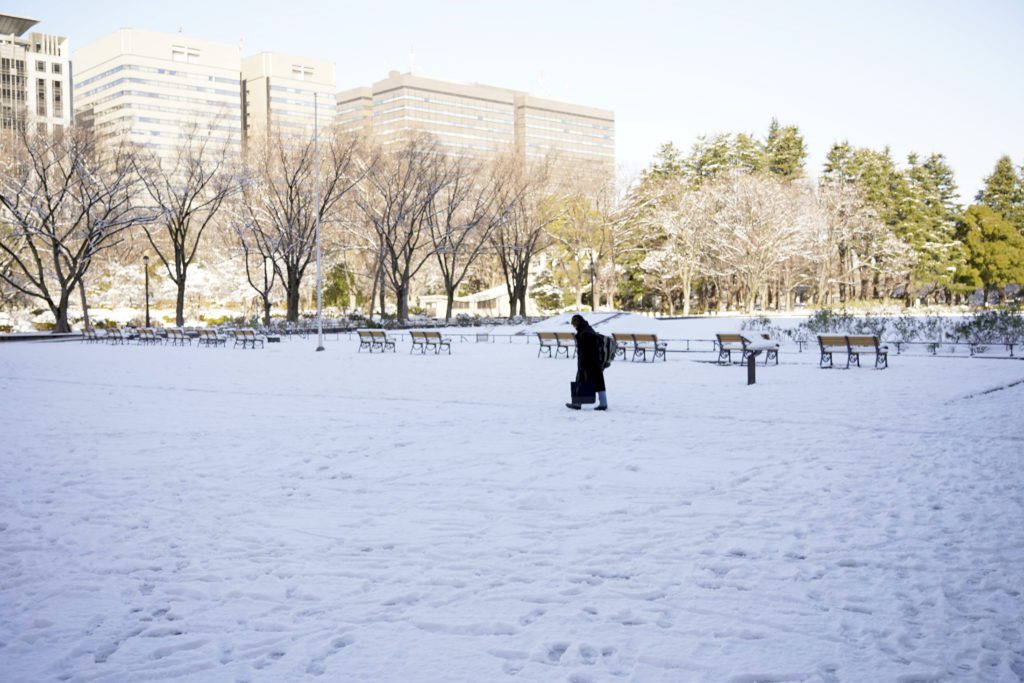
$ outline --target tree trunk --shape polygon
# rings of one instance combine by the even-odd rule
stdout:
[[[396,301],[396,315],[398,323],[404,323],[408,322],[408,297],[409,289],[407,284],[404,283],[395,289]]]
[[[297,322],[299,313],[300,303],[300,280],[292,274],[288,273],[286,281],[286,320],[289,322]]]
[[[90,329],[91,327],[88,310],[86,295],[84,284],[84,278],[80,279],[78,284],[83,314],[83,329]]]
[[[71,331],[68,319],[68,312],[70,291],[65,291],[61,293],[61,297],[55,309],[51,306],[55,319],[54,333],[66,333]]]
[[[271,302],[269,296],[262,296],[263,301],[264,317],[264,325],[269,327],[271,323]]]
[[[450,322],[452,314],[453,306],[454,294],[454,290],[450,290],[447,292],[445,322]]]
[[[177,284],[176,307],[176,325],[180,327],[184,325],[185,282],[185,276],[183,275]]]

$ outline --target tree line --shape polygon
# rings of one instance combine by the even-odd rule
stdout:
[[[198,127],[183,131],[172,155],[160,157],[146,148],[72,128],[54,137],[23,130],[0,138],[0,301],[5,307],[41,302],[53,316],[55,332],[70,330],[69,309],[76,296],[84,314],[101,278],[95,272],[152,254],[154,267],[174,287],[176,324],[184,323],[189,277],[198,262],[242,282],[269,325],[272,307],[283,302],[287,320],[296,321],[310,288],[319,227],[329,302],[347,310],[394,310],[399,321],[409,320],[417,294],[444,294],[450,320],[456,295],[503,283],[511,301],[511,316],[526,312],[527,295],[549,310],[590,306],[655,309],[672,314],[697,310],[788,310],[798,301],[813,305],[889,299],[958,303],[980,288],[1004,301],[1008,284],[1024,282],[1024,169],[1001,157],[971,206],[961,207],[952,170],[942,154],[911,155],[901,167],[888,152],[835,143],[816,181],[808,179],[805,144],[797,127],[773,121],[762,138],[740,132],[700,137],[686,154],[672,144],[664,145],[638,179],[618,188],[591,175],[574,175],[564,160],[552,159],[526,167],[509,154],[484,161],[451,155],[425,134],[386,146],[331,128],[316,139],[270,133],[259,137],[239,157]]]

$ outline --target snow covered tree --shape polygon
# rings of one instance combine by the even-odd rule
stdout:
[[[797,126],[781,126],[776,119],[772,119],[769,130],[763,145],[763,159],[762,166],[763,170],[772,175],[787,179],[794,179],[804,176],[804,165],[807,155],[806,146]]]
[[[751,313],[759,299],[764,306],[767,285],[782,264],[799,253],[805,217],[800,205],[807,194],[807,189],[771,177],[751,175],[740,175],[717,182],[709,191],[715,204],[711,249],[717,262],[718,275],[733,277],[741,285],[738,293],[744,300],[744,308]]]
[[[513,181],[515,169],[511,159],[502,158],[486,164],[449,156],[444,162],[449,165],[449,180],[435,196],[433,210],[427,212],[426,221],[434,254],[441,274],[447,299],[445,320],[450,321],[456,291],[484,250],[491,243],[490,238],[495,229],[509,220],[519,198]]]
[[[320,131],[318,146],[313,137],[300,137],[275,132],[249,150],[242,194],[242,210],[235,220],[251,238],[247,243],[258,257],[256,264],[258,270],[269,257],[285,291],[288,321],[298,321],[302,283],[307,269],[315,259],[317,220],[327,236],[340,220],[346,198],[372,164],[364,152],[361,138],[333,129]],[[316,200],[315,175],[319,165],[319,204]],[[318,164],[315,156],[317,145],[320,157]]]
[[[976,201],[987,206],[1013,224],[1024,235],[1024,172],[1018,174],[1009,156],[1003,156],[997,162],[992,174],[985,178],[983,189],[976,195]]]
[[[88,132],[72,128],[55,137],[23,131],[4,137],[0,145],[0,219],[8,228],[0,230],[0,251],[6,263],[0,274],[6,285],[25,296],[43,301],[54,317],[54,332],[70,332],[68,309],[73,293],[99,254],[121,243],[131,230],[153,217],[135,209],[131,201],[138,191],[138,178],[134,170],[134,151],[125,145],[100,143]]]
[[[186,287],[189,268],[196,259],[204,233],[214,223],[228,199],[238,191],[237,160],[233,152],[212,134],[220,124],[215,120],[207,129],[195,124],[185,129],[172,158],[162,158],[157,154],[137,155],[136,167],[149,203],[161,219],[144,227],[146,238],[173,283],[177,286],[176,307],[176,325],[183,326]]]
[[[652,236],[652,240],[662,246],[650,252],[640,267],[648,274],[647,283],[654,283],[661,277],[665,282],[657,289],[668,296],[666,288],[671,283],[672,293],[677,291],[682,294],[683,315],[690,315],[691,295],[694,281],[707,266],[707,251],[714,227],[715,192],[705,189],[690,190],[680,178],[666,180],[660,184],[652,199],[650,211],[645,211],[641,220]]]
[[[528,166],[517,163],[512,166],[509,181],[509,196],[516,198],[509,206],[508,219],[496,225],[490,236],[491,246],[495,249],[498,263],[505,281],[510,300],[510,318],[516,315],[526,315],[526,298],[529,291],[530,267],[536,256],[550,245],[547,229],[556,216],[554,204],[550,197],[551,189],[551,179],[549,165],[545,163]]]
[[[382,258],[382,272],[396,297],[398,321],[408,321],[410,287],[413,280],[433,254],[429,225],[438,209],[438,196],[454,179],[456,170],[433,137],[421,134],[378,154],[377,160],[358,188],[356,202],[368,225],[372,226]]]

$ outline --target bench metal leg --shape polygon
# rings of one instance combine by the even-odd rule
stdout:
[[[831,368],[833,365],[832,353],[827,351],[821,351],[821,357],[819,363],[819,367],[827,367]]]
[[[875,365],[876,369],[887,369],[887,353],[880,353],[876,355],[876,361]]]

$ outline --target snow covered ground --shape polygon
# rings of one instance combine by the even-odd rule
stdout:
[[[889,369],[819,370],[816,353],[785,348],[778,367],[758,367],[758,384],[747,387],[743,368],[715,366],[712,353],[671,354],[666,364],[616,362],[608,372],[609,413],[564,409],[574,361],[537,358],[535,344],[455,342],[450,356],[411,356],[404,341],[395,354],[356,354],[356,341],[328,339],[326,353],[313,353],[314,340],[293,340],[254,351],[45,343],[0,344],[0,681],[72,681],[732,681],[1015,681],[1024,679],[1024,366],[1013,360],[892,356]],[[607,323],[673,338],[708,338],[717,330],[739,329],[738,321],[623,321]]]

